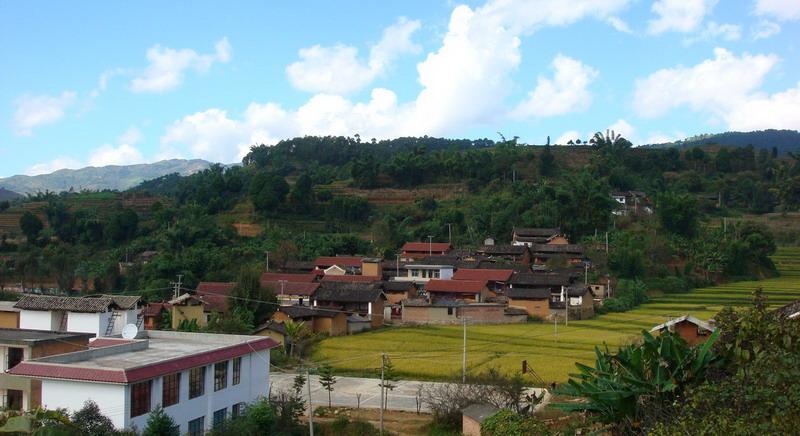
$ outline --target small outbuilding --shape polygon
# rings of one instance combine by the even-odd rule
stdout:
[[[481,426],[484,420],[496,414],[500,409],[494,406],[487,404],[473,404],[462,410],[462,434],[465,436],[481,436]]]
[[[710,335],[716,329],[709,323],[701,320],[687,314],[654,327],[649,331],[654,332],[671,331],[676,333],[690,345],[693,346],[706,341]]]

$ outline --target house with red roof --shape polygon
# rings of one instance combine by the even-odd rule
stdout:
[[[485,280],[449,280],[433,279],[424,284],[424,291],[427,295],[429,301],[434,302],[442,300],[459,300],[477,303],[484,302],[489,296],[495,296],[494,292],[490,291]]]
[[[270,281],[266,282],[261,282],[262,286],[271,290],[277,298],[279,303],[283,305],[309,305],[311,297],[320,285],[320,283],[314,282],[301,282],[279,281]]]
[[[319,270],[325,271],[326,274],[360,274],[362,266],[362,257],[354,256],[324,256],[317,258],[314,262],[315,268]]]
[[[41,385],[41,403],[49,409],[65,409],[69,414],[81,409],[87,400],[95,400],[102,414],[108,417],[117,429],[145,428],[151,412],[159,405],[177,423],[176,434],[201,435],[229,417],[240,415],[248,404],[268,395],[270,391],[270,350],[280,345],[271,338],[259,336],[227,335],[162,331],[143,331],[135,339],[113,341],[103,340],[102,346],[91,347],[85,350],[22,361],[8,371],[11,376],[23,377]]]
[[[487,285],[490,290],[496,293],[502,293],[510,280],[514,273],[514,270],[508,269],[475,269],[459,268],[454,274],[452,278],[454,280],[474,280],[487,282]]]
[[[446,255],[452,248],[451,243],[425,242],[406,242],[401,249],[400,261],[412,261],[422,259],[429,256],[439,256]]]
[[[211,314],[216,313],[223,314],[228,312],[230,295],[236,284],[233,282],[200,282],[195,290],[195,295],[203,301],[204,305],[204,311],[206,314],[206,322]]]

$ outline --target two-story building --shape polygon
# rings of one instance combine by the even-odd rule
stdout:
[[[319,308],[335,310],[367,317],[371,321],[372,327],[381,327],[384,323],[384,307],[386,299],[380,283],[355,283],[330,281],[320,283],[320,287],[315,292],[312,297],[312,305]]]
[[[10,328],[0,328],[0,397],[0,408],[12,410],[30,410],[41,406],[41,386],[39,381],[7,374],[6,372],[24,361],[57,354],[86,350],[90,339],[94,337],[94,333],[82,333],[56,332]]]
[[[247,404],[267,395],[269,391],[270,349],[279,346],[273,339],[257,336],[227,335],[159,331],[148,331],[139,339],[102,340],[104,345],[96,348],[24,361],[8,371],[12,375],[26,377],[41,382],[41,405],[48,409],[65,408],[69,413],[79,410],[88,399],[98,403],[101,413],[109,418],[117,429],[144,428],[151,412],[158,404],[178,424],[174,434],[201,435],[227,417],[242,413]]]
[[[14,307],[20,310],[20,318],[19,327],[22,329],[92,333],[96,336],[108,336],[120,334],[125,324],[135,324],[141,328],[143,320],[140,316],[139,302],[140,296],[103,295],[80,297],[73,297],[30,295],[24,295],[17,302]]]
[[[406,275],[393,277],[393,280],[400,281],[409,281],[417,283],[425,283],[432,279],[442,279],[444,280],[451,279],[454,273],[454,266],[450,264],[443,264],[432,262],[424,262],[420,261],[411,263],[404,265]]]

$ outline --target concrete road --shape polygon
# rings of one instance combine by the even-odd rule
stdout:
[[[380,408],[380,394],[379,379],[337,376],[334,390],[331,394],[331,402],[332,406],[356,408],[359,404],[359,393],[360,395],[360,407],[367,408]],[[396,382],[397,387],[388,393],[388,405],[386,409],[416,412],[417,408],[417,393],[420,385],[443,384],[439,383],[403,380]],[[274,393],[280,390],[291,390],[295,374],[272,372],[270,376],[272,383],[271,391]],[[317,376],[311,374],[312,404],[319,406],[328,406],[328,393],[320,384]],[[545,406],[550,401],[550,394],[545,391],[545,398],[537,409]],[[535,387],[530,390],[540,395],[543,390]],[[420,410],[424,412],[429,412],[428,406],[422,404]],[[303,388],[303,399],[307,399],[307,387]]]

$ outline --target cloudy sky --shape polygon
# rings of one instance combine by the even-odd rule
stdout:
[[[800,0],[496,0],[457,2],[452,0],[253,2],[113,2],[101,1],[69,2],[0,0],[0,176],[46,173],[61,168],[149,162],[176,157],[238,162],[250,145],[301,135],[359,135],[364,139],[416,135],[498,138],[497,131],[530,143],[565,142],[611,126],[637,143],[661,142],[700,133],[771,128],[800,129]]]

